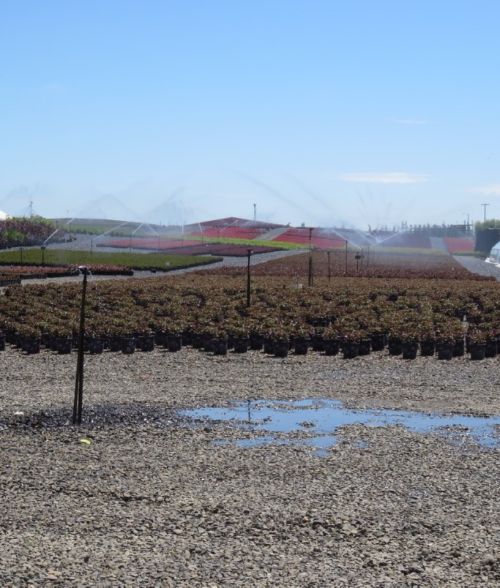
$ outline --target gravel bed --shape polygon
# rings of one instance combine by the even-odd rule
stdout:
[[[457,445],[437,434],[412,433],[400,426],[385,427],[347,426],[340,431],[340,442],[320,458],[309,446],[283,445],[243,448],[234,443],[243,433],[225,422],[189,424],[175,413],[178,408],[224,405],[249,398],[302,398],[318,396],[336,398],[353,407],[377,407],[486,415],[500,415],[498,358],[475,363],[461,357],[448,362],[430,358],[405,361],[378,354],[347,361],[315,354],[277,359],[255,352],[217,357],[189,349],[173,354],[159,350],[128,356],[108,353],[86,357],[84,424],[79,428],[66,424],[71,408],[76,356],[58,356],[47,351],[27,357],[9,348],[0,354],[0,498],[2,506],[0,553],[0,585],[11,586],[287,586],[494,586],[500,584],[499,452],[467,441]],[[212,442],[223,439],[228,443],[218,446]]]
[[[482,276],[489,277],[494,277],[498,281],[500,281],[500,269],[494,265],[486,262],[480,259],[470,256],[454,256],[454,259],[464,267],[471,272]]]

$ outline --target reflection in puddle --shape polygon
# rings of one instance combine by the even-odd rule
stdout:
[[[487,447],[497,447],[500,417],[479,417],[460,415],[442,415],[405,411],[383,410],[358,410],[346,408],[337,400],[311,398],[302,400],[278,401],[261,400],[244,402],[228,408],[206,408],[180,411],[183,416],[198,420],[231,421],[241,429],[258,433],[272,433],[280,436],[267,435],[238,440],[237,445],[245,447],[256,447],[272,443],[279,444],[297,444],[310,446],[317,451],[318,455],[324,454],[336,443],[335,430],[342,425],[360,424],[373,427],[401,425],[412,431],[424,433],[434,431],[449,435],[452,443],[463,443],[470,440]],[[360,449],[367,448],[367,442],[359,440],[353,446]],[[219,441],[218,445],[226,445],[227,441]]]

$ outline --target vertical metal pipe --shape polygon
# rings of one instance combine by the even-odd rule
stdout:
[[[328,281],[330,284],[331,280],[331,252],[329,251],[327,251],[328,265]]]
[[[246,293],[247,299],[246,303],[247,307],[250,307],[251,303],[251,275],[250,271],[251,255],[252,251],[251,249],[247,249],[247,284]]]
[[[312,248],[312,235],[313,229],[311,226],[309,229],[309,257],[308,278],[308,283],[309,287],[313,286],[313,269]]]
[[[346,239],[345,244],[345,274],[347,277],[348,269],[348,242]]]
[[[83,274],[82,292],[80,314],[80,319],[78,345],[77,368],[75,382],[75,389],[73,409],[73,424],[81,424],[82,418],[83,392],[84,368],[84,343],[85,321],[85,306],[87,283],[87,277],[88,271],[86,267],[81,267],[80,269]]]

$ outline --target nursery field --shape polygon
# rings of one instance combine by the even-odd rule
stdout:
[[[91,251],[83,251],[60,249],[46,249],[28,248],[30,249],[0,251],[0,271],[2,265],[8,265],[15,264],[20,266],[24,265],[49,266],[53,265],[58,266],[73,266],[74,270],[80,265],[85,265],[91,268],[104,270],[106,266],[125,268],[142,270],[149,269],[164,271],[179,268],[208,264],[217,261],[221,258],[202,256],[174,255],[159,253],[144,254],[140,253],[121,252],[111,253]]]
[[[313,275],[317,277],[338,277],[409,278],[444,279],[463,279],[468,280],[485,279],[471,273],[446,253],[437,251],[425,252],[404,251],[400,249],[391,248],[387,251],[379,249],[367,249],[363,250],[353,249],[327,252],[321,251],[313,251],[312,256]],[[271,261],[257,265],[253,270],[254,275],[263,276],[274,276],[302,278],[308,276],[310,252]],[[210,273],[233,275],[237,272],[233,267],[212,269]]]
[[[275,241],[271,241],[241,237],[230,237],[213,235],[207,236],[203,233],[186,234],[186,238],[146,237],[118,238],[111,238],[100,240],[98,245],[104,247],[127,248],[131,247],[136,249],[155,250],[162,250],[182,249],[195,246],[226,247],[226,251],[225,255],[234,255],[234,252],[246,252],[246,248],[274,250],[282,249],[287,250],[300,249],[305,246],[301,243],[295,243]]]
[[[422,355],[433,355],[437,350],[439,358],[450,359],[470,351],[474,358],[496,355],[500,329],[500,289],[497,282],[486,279],[453,279],[344,277],[331,280],[317,277],[314,287],[304,287],[294,279],[260,275],[253,278],[249,305],[243,276],[194,275],[174,278],[156,278],[126,282],[90,282],[86,307],[86,333],[89,350],[99,354],[106,348],[131,352],[135,349],[152,350],[156,344],[178,348],[183,344],[221,354],[232,348],[242,352],[263,348],[269,354],[285,356],[293,349],[297,353],[306,353],[311,349],[333,355],[341,351],[348,358],[388,348],[391,355],[414,358],[419,348]],[[41,285],[11,286],[0,299],[0,328],[7,340],[27,352],[38,352],[41,344],[56,350],[64,340],[64,350],[77,342],[81,286],[77,284],[61,285]]]

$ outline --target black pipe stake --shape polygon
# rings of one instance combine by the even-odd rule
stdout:
[[[246,306],[250,308],[251,302],[251,279],[250,266],[252,250],[251,249],[247,249],[247,280],[246,297],[247,295]]]
[[[82,417],[83,393],[84,367],[84,344],[85,322],[85,305],[88,269],[84,267],[80,268],[83,274],[82,293],[81,302],[79,331],[78,342],[77,370],[76,372],[73,411],[73,424],[81,425]]]
[[[312,249],[312,235],[313,229],[311,226],[309,229],[309,257],[308,278],[308,286],[311,287],[313,286],[313,270]]]
[[[347,277],[348,269],[348,242],[346,239],[345,244],[345,274]]]

